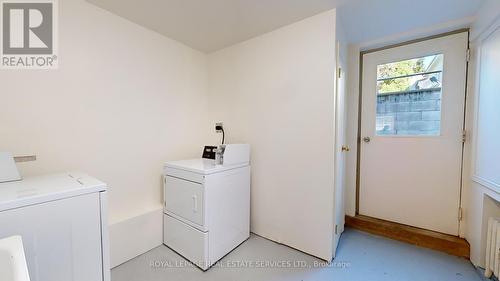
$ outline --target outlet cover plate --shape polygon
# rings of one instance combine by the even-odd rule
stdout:
[[[223,127],[223,123],[222,122],[218,122],[217,124],[216,122],[216,127],[219,126]],[[222,133],[222,130],[216,130],[217,133]]]

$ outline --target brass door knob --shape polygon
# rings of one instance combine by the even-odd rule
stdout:
[[[350,150],[350,149],[347,145],[343,145],[342,148],[342,152],[349,152]]]

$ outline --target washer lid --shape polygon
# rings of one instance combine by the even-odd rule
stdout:
[[[249,163],[243,163],[232,165],[215,165],[215,160],[209,159],[195,158],[197,159],[192,159],[176,161],[168,162],[165,165],[166,168],[178,169],[192,172],[205,175],[216,173],[241,167],[248,166]]]
[[[56,174],[33,177],[28,177],[20,181],[3,183],[0,183],[0,211],[27,206],[57,200],[106,190],[106,184],[83,173],[76,172],[70,173]]]

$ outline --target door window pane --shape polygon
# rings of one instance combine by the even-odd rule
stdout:
[[[405,136],[435,136],[440,135],[441,119],[441,95],[443,64],[443,54],[428,56],[384,64],[377,66],[377,101],[376,134],[380,136],[400,135]]]

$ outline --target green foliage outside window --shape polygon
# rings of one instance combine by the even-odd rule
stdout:
[[[419,58],[381,65],[378,66],[378,79],[381,79],[421,73],[425,71],[424,66],[424,58]],[[390,79],[378,81],[378,93],[384,93],[397,92],[409,90],[413,82],[412,77],[406,77],[402,78]]]

